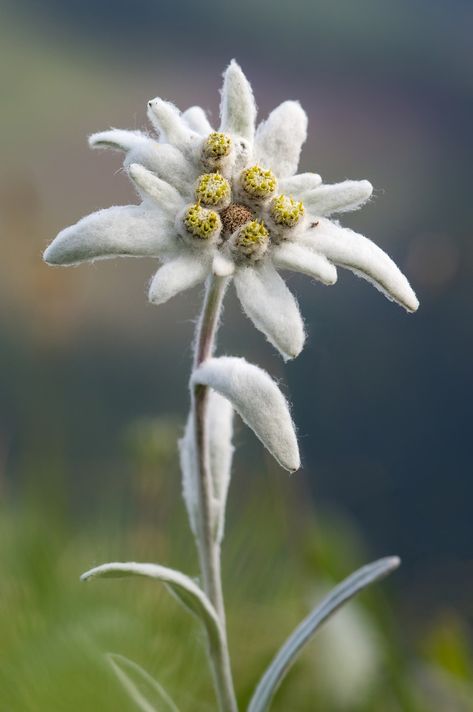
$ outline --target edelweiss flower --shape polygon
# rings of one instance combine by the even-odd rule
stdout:
[[[138,131],[109,130],[89,137],[91,147],[109,147],[125,151],[125,166],[142,200],[140,205],[114,207],[94,213],[61,232],[45,252],[44,259],[51,264],[66,265],[118,256],[155,257],[163,263],[150,284],[149,297],[152,303],[161,304],[179,292],[204,281],[210,273],[225,277],[232,276],[244,311],[286,359],[296,357],[302,349],[305,336],[297,302],[276,270],[281,269],[302,272],[329,286],[337,280],[336,264],[348,268],[371,283],[410,312],[416,310],[419,302],[409,284],[392,260],[371,241],[329,219],[330,215],[359,208],[371,197],[372,187],[368,181],[348,181],[328,186],[314,173],[296,174],[301,148],[307,133],[307,117],[297,101],[285,101],[255,128],[256,108],[251,87],[238,65],[233,61],[225,72],[222,92],[220,128],[214,132],[200,106],[181,113],[170,103],[158,98],[148,102],[148,116],[159,134],[156,139]]]

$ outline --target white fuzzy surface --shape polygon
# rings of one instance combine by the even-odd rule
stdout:
[[[170,219],[174,219],[176,212],[183,208],[184,201],[179,192],[168,182],[160,178],[140,164],[131,164],[129,167],[129,175],[141,191],[154,200],[165,214],[169,215]]]
[[[277,268],[289,270],[305,274],[321,282],[326,285],[331,285],[335,283],[337,279],[337,272],[335,267],[322,255],[316,253],[302,245],[293,242],[287,241],[273,247],[271,252],[273,262]]]
[[[261,262],[250,266],[241,267],[236,271],[234,279],[237,293],[244,311],[256,327],[265,335],[269,342],[279,350],[285,360],[295,358],[303,348],[305,336],[303,323],[296,300],[269,260],[262,260]]]
[[[194,421],[192,411],[188,417],[183,437],[178,441],[182,482],[182,493],[188,515],[190,526],[193,533],[197,539],[199,530],[199,524],[198,520],[199,512],[199,496],[196,479],[198,475],[198,466],[195,451]]]
[[[320,218],[318,226],[308,230],[301,240],[307,247],[326,256],[332,263],[348,268],[358,276],[362,277],[371,283],[389,299],[395,301],[410,312],[416,311],[419,304],[415,294],[406,278],[393,261],[381,248],[365,237],[324,218]]]
[[[183,112],[182,117],[189,128],[203,137],[211,133],[213,130],[204,110],[198,106],[193,106]]]
[[[271,112],[268,118],[258,126],[256,133],[254,151],[256,162],[266,168],[270,168],[279,179],[291,176],[296,173],[302,146],[307,137],[307,128],[308,122],[307,115],[298,102],[294,101],[286,101]]]
[[[211,268],[211,259],[209,255],[203,255],[198,253],[190,252],[181,254],[160,267],[152,281],[149,290],[149,301],[155,304],[160,304],[164,303],[179,293],[191,288],[204,281],[208,274]]]
[[[159,134],[160,141],[169,143],[181,150],[186,150],[198,140],[199,135],[190,128],[175,105],[158,97],[148,102],[148,117],[155,127]]]
[[[234,408],[244,421],[254,432],[268,450],[285,469],[295,472],[300,466],[300,459],[296,435],[287,402],[277,385],[266,372],[242,358],[222,357],[208,359],[193,373],[191,384],[203,384],[212,388],[230,401]]]
[[[233,59],[224,74],[224,80],[221,92],[221,99],[220,112],[221,118],[220,131],[243,138],[251,142],[254,138],[256,115],[256,106],[251,86],[238,64]]]
[[[213,260],[212,267],[212,271],[216,276],[225,277],[231,276],[235,271],[235,265],[228,255],[220,251],[215,254]]]
[[[301,198],[305,206],[309,212],[316,216],[328,216],[333,213],[350,211],[358,209],[368,201],[371,196],[373,191],[373,187],[369,181],[365,180],[355,181],[351,180],[347,180],[338,184],[326,185],[322,185],[315,189],[302,194]]]
[[[181,603],[198,617],[206,627],[211,636],[220,637],[220,627],[217,615],[214,608],[204,592],[191,578],[179,571],[156,564],[132,562],[111,562],[92,568],[81,576],[81,581],[87,581],[97,578],[117,578],[131,576],[143,576],[157,580],[165,584],[168,589]]]
[[[174,251],[177,239],[174,224],[157,209],[151,210],[142,206],[118,206],[102,210],[83,218],[76,224],[62,230],[45,251],[44,259],[47,263],[55,265],[71,265],[83,262],[120,256],[151,257],[161,257]]]
[[[110,148],[111,149],[126,152],[140,149],[144,145],[157,143],[143,132],[136,130],[135,131],[112,128],[111,129],[95,133],[89,136],[88,142],[90,147],[94,149]]]
[[[210,391],[209,395],[207,415],[208,450],[210,470],[212,476],[216,539],[219,543],[223,539],[226,503],[231,477],[231,470],[234,448],[232,443],[234,410],[229,400],[221,395],[216,391]]]
[[[125,152],[124,166],[127,167],[134,163],[140,164],[154,173],[160,178],[167,181],[185,196],[189,196],[191,192],[191,184],[195,171],[191,164],[183,155],[180,150],[170,144],[160,143],[156,140],[139,131],[129,131],[117,129],[92,134],[89,138],[89,145],[95,149],[109,148]]]
[[[302,173],[279,180],[279,192],[291,195],[299,199],[302,194],[313,189],[318,187],[322,183],[322,179],[320,175],[315,173]]]
[[[232,442],[234,411],[230,401],[211,389],[208,396],[206,424],[208,461],[211,479],[212,528],[216,542],[221,543],[224,531],[226,502],[231,476],[231,468],[234,449]],[[199,496],[197,487],[198,465],[195,450],[194,414],[190,413],[183,438],[179,442],[180,461],[181,465],[183,495],[193,532],[197,537],[198,531],[198,512]]]

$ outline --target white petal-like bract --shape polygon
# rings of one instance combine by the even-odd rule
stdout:
[[[171,184],[185,196],[189,196],[193,193],[191,184],[195,171],[191,164],[183,155],[180,150],[170,144],[160,143],[142,132],[112,129],[94,134],[89,137],[89,145],[93,148],[110,148],[125,152],[124,166],[127,167],[134,163],[140,164]]]
[[[182,150],[187,149],[199,136],[196,132],[190,129],[188,125],[175,105],[158,97],[148,102],[148,115],[151,121],[159,133],[161,141],[165,141]]]
[[[139,189],[154,200],[159,206],[163,212],[169,215],[170,219],[173,219],[178,211],[183,207],[184,201],[179,192],[168,182],[160,178],[140,164],[134,163],[129,166],[129,174]]]
[[[204,281],[208,274],[211,266],[210,259],[206,259],[202,256],[193,254],[182,253],[159,268],[151,283],[149,290],[149,301],[155,304],[160,304],[164,303],[179,293],[191,288]]]
[[[355,210],[359,208],[368,201],[372,194],[373,190],[372,184],[366,180],[355,181],[348,180],[337,184],[329,185],[322,185],[315,189],[302,194],[301,198],[309,212],[316,216],[327,216],[337,212],[345,212]]]
[[[367,280],[382,292],[389,299],[395,301],[410,312],[416,311],[419,304],[417,298],[408,281],[393,261],[381,248],[365,237],[339,225],[327,219],[321,218],[315,227],[309,229],[301,239],[306,246],[324,255],[333,263],[348,268],[357,275]]]
[[[183,112],[182,117],[185,122],[191,130],[196,132],[202,136],[205,136],[212,132],[212,128],[209,122],[205,112],[200,106],[193,106]]]
[[[305,336],[303,323],[296,300],[269,260],[264,260],[257,264],[241,267],[236,272],[234,277],[236,290],[244,311],[258,329],[265,335],[269,342],[281,352],[285,360],[295,358],[303,348]]]
[[[227,277],[232,275],[235,271],[235,265],[233,261],[226,255],[222,252],[217,252],[213,258],[212,269],[213,274],[220,277]]]
[[[307,275],[321,282],[326,285],[331,285],[335,283],[337,279],[337,272],[335,266],[328,261],[326,257],[307,248],[303,245],[296,242],[286,241],[273,247],[272,254],[272,258],[276,267],[302,273]]]
[[[266,372],[254,365],[248,363],[245,359],[232,357],[210,358],[194,371],[191,380],[191,385],[200,384],[209,386],[228,399],[247,425],[252,429],[267,449],[284,468],[292,472],[300,468],[300,459],[296,435],[286,400],[277,385]]]
[[[322,179],[320,175],[315,173],[311,173],[301,173],[281,179],[278,184],[280,192],[295,196],[299,199],[302,194],[317,187],[322,183]]]
[[[220,131],[244,138],[252,143],[254,138],[256,115],[256,106],[251,86],[238,64],[233,59],[224,74],[224,80],[221,95],[221,103],[220,108],[221,120]]]
[[[280,178],[291,176],[296,173],[302,146],[307,137],[307,128],[308,122],[307,115],[298,102],[294,101],[286,101],[273,110],[266,121],[262,122],[257,128],[255,140],[255,154],[256,162],[261,164],[265,168],[270,168]]]
[[[94,149],[110,148],[111,149],[125,152],[137,150],[143,146],[155,143],[148,135],[141,131],[126,130],[111,128],[111,129],[95,133],[89,136],[88,142],[90,147]]]
[[[150,210],[140,206],[118,206],[99,211],[83,218],[76,224],[62,230],[44,252],[44,260],[51,265],[69,265],[83,262],[120,256],[151,257],[161,257],[172,252],[175,247],[176,233],[173,223],[157,209]]]

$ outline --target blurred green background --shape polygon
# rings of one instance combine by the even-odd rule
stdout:
[[[395,553],[404,558],[402,570],[345,610],[347,619],[331,622],[294,669],[274,702],[274,710],[447,711],[473,710],[471,632],[473,589],[472,458],[473,260],[471,208],[473,3],[466,0],[371,1],[245,0],[233,4],[204,0],[114,2],[3,0],[0,6],[0,62],[2,159],[0,173],[0,439],[0,711],[17,712],[132,709],[101,656],[109,649],[137,660],[168,687],[184,711],[213,709],[200,630],[157,586],[142,582],[79,584],[77,575],[93,564],[116,558],[158,561],[196,574],[197,567],[181,502],[175,443],[186,419],[190,342],[201,296],[197,289],[158,309],[146,303],[145,286],[155,267],[151,261],[114,261],[62,271],[44,266],[40,253],[57,231],[95,209],[136,200],[116,155],[88,151],[85,136],[106,127],[146,128],[146,100],[159,94],[185,108],[198,102],[216,119],[221,72],[235,56],[252,82],[262,118],[284,98],[300,99],[311,121],[301,168],[322,173],[326,181],[368,177],[377,189],[374,202],[343,221],[381,244],[408,275],[421,301],[419,313],[410,317],[358,279],[340,271],[338,285],[329,289],[295,276],[288,278],[302,305],[310,337],[303,354],[286,368],[241,313],[232,293],[227,299],[220,351],[245,356],[287,384],[299,430],[305,468],[290,480],[269,462],[252,436],[239,427],[224,566],[234,667],[243,704],[277,646],[329,585],[372,557]]]

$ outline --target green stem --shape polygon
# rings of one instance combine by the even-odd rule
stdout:
[[[196,385],[192,393],[192,406],[195,428],[195,442],[197,457],[197,482],[199,515],[197,544],[204,589],[215,608],[219,617],[222,629],[222,645],[217,649],[210,648],[213,677],[221,712],[238,712],[233,683],[227,637],[225,615],[220,566],[220,546],[215,540],[212,524],[212,482],[208,454],[208,435],[206,431],[208,399],[208,386]],[[206,292],[201,315],[196,332],[194,368],[198,367],[213,354],[216,336],[227,279],[219,277],[209,277],[206,287]]]

